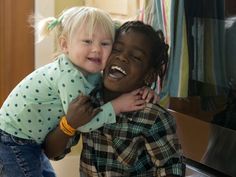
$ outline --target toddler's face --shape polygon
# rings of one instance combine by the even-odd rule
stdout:
[[[70,44],[69,42],[67,43],[66,52],[67,52],[69,57],[74,64],[80,68],[84,74],[96,73],[102,71],[105,67],[108,58],[111,52],[112,48],[112,37],[111,35],[106,33],[102,26],[97,25],[94,29],[94,30],[91,35],[86,27],[86,25],[83,25],[83,29],[81,26],[77,31],[75,31],[73,38],[72,37]]]

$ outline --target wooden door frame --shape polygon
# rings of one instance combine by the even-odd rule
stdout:
[[[0,3],[0,65],[0,107],[12,89],[16,86],[19,81],[23,79],[26,75],[33,71],[34,67],[34,33],[33,29],[29,26],[28,19],[29,15],[34,12],[34,0],[26,0],[22,1],[14,0],[1,0]]]

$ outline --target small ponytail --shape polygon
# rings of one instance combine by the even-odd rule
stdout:
[[[62,17],[61,17],[58,19],[54,17],[49,17],[43,18],[42,16],[36,15],[31,15],[28,20],[30,24],[35,30],[36,39],[36,43],[37,43],[41,42],[44,38],[50,35],[52,31],[54,31],[57,26],[59,26],[60,23],[61,25]]]
[[[50,35],[50,32],[54,29],[50,29],[49,26],[51,24],[53,23],[51,22],[58,20],[54,17],[49,17],[42,19],[35,23],[36,37],[36,43],[37,43],[41,42],[44,38]]]

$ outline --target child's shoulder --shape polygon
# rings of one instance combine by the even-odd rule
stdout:
[[[143,110],[139,111],[139,115],[140,115],[145,119],[150,120],[148,121],[152,121],[152,125],[155,122],[165,120],[163,119],[170,121],[172,121],[173,117],[169,112],[169,111],[164,108],[158,104],[148,103],[147,103],[145,108]]]
[[[147,103],[146,106],[143,111],[151,114],[161,114],[159,113],[164,114],[171,114],[167,111],[169,110],[167,110],[160,105],[159,104]]]

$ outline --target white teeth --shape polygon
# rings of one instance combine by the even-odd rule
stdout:
[[[127,75],[127,74],[121,67],[117,66],[112,66],[111,69],[115,69],[118,70],[125,75]]]

